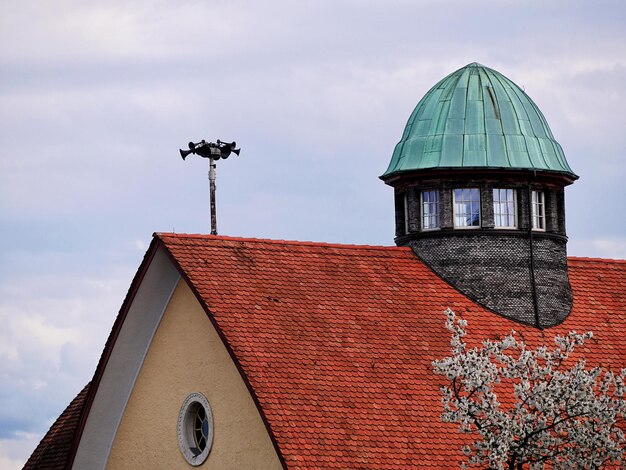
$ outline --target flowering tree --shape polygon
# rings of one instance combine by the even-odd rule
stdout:
[[[544,346],[531,350],[513,332],[499,341],[484,341],[481,347],[470,348],[464,341],[466,321],[455,318],[455,314],[448,308],[446,327],[452,334],[451,344],[452,356],[432,362],[435,372],[446,377],[451,383],[443,388],[443,422],[458,423],[460,432],[473,434],[478,439],[462,449],[467,459],[464,465],[513,470],[550,468],[561,469],[589,469],[622,464],[625,452],[626,410],[626,368],[617,374],[599,367],[587,368],[584,359],[574,363],[566,361],[578,345],[592,337],[592,333],[580,334],[573,332],[554,339],[556,346],[552,348]]]

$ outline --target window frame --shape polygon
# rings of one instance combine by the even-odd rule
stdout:
[[[513,188],[492,188],[492,197],[494,224],[494,228],[500,230],[514,230],[518,229],[519,225],[518,215],[517,194],[517,190]],[[511,191],[512,193],[513,213],[514,225],[498,225],[497,223],[496,200],[495,195],[497,190],[498,192],[498,205],[500,208],[502,203],[499,198],[500,194],[499,191]],[[501,219],[503,217],[507,217],[507,223],[510,216],[507,209],[507,211],[505,214],[499,213]],[[509,202],[507,198],[506,201],[507,207]]]
[[[470,229],[478,229],[482,228],[482,219],[481,196],[481,187],[462,187],[460,188],[453,188],[452,193],[452,204],[453,202],[452,213],[453,225],[454,229],[463,229],[461,230]],[[464,190],[476,190],[478,197],[476,201],[478,208],[478,225],[457,225],[457,199],[456,192]],[[470,198],[470,203],[473,202]]]
[[[177,425],[177,434],[180,452],[188,464],[195,467],[203,464],[209,456],[212,448],[214,436],[214,429],[213,414],[207,398],[200,392],[193,392],[187,396],[182,405],[179,414]],[[197,414],[201,407],[204,413],[207,427],[205,436],[203,423],[202,436],[204,439],[204,448],[198,448],[198,443],[196,431],[194,426]]]
[[[438,189],[426,189],[420,191],[420,227],[421,231],[432,231],[441,229],[440,198],[440,193]],[[424,209],[424,193],[432,193],[436,195],[436,202],[428,201],[427,204],[435,204],[436,210],[436,214],[430,213],[426,216]],[[435,216],[437,225],[434,227],[425,227],[425,218],[427,217],[432,220]]]
[[[546,232],[546,223],[547,223],[545,210],[546,208],[546,204],[545,191],[538,189],[532,189],[530,195],[530,225],[532,230],[535,231]],[[535,224],[536,219],[542,221],[542,227],[537,227]],[[537,206],[538,208],[539,206],[541,210],[539,215],[535,215]],[[541,202],[538,202],[538,199],[533,196],[541,196]]]

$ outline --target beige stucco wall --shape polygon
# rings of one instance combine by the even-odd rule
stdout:
[[[111,450],[107,469],[121,469],[192,468],[184,459],[178,447],[177,421],[182,403],[190,393],[198,391],[208,398],[214,417],[214,435],[212,451],[200,469],[281,469],[280,463],[258,411],[244,383],[220,338],[184,280],[181,280],[174,293],[153,340],[124,413]]]

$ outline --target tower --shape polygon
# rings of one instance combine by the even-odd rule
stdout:
[[[567,272],[564,188],[578,178],[572,171],[539,108],[521,88],[500,73],[476,63],[472,63],[450,74],[434,86],[420,101],[409,118],[400,142],[396,145],[390,164],[381,179],[395,189],[396,244],[408,246],[440,276],[463,293],[496,313],[519,322],[543,328],[558,324],[566,318],[571,308],[572,298]]]

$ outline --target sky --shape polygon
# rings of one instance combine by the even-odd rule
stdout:
[[[223,235],[379,245],[393,245],[393,191],[380,180],[412,109],[433,84],[462,66],[475,61],[497,70],[521,86],[540,107],[579,180],[566,190],[568,253],[576,256],[626,258],[626,225],[622,216],[626,175],[626,4],[622,1],[473,0],[295,1],[71,1],[2,0],[0,8],[0,300],[0,468],[20,468],[54,420],[92,376],[104,343],[153,232],[208,233],[210,229],[207,160],[191,156],[184,162],[177,151],[191,141],[237,141],[242,154],[217,163],[218,231]]]

